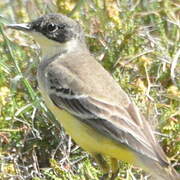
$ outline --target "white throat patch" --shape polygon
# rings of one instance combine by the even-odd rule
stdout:
[[[78,44],[77,39],[73,39],[64,43],[57,42],[53,40],[49,39],[40,33],[36,32],[32,32],[31,34],[38,43],[40,45],[42,52],[42,60],[44,59],[48,59],[52,57],[53,57],[61,52],[65,51],[69,52],[74,51],[74,48],[75,50]]]

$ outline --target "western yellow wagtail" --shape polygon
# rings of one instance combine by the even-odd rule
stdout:
[[[11,28],[21,30],[28,33],[33,36],[35,40],[39,43],[42,51],[42,59],[39,65],[37,74],[40,91],[47,105],[57,119],[62,125],[70,136],[85,150],[92,154],[104,172],[104,177],[108,177],[112,179],[117,175],[118,169],[118,160],[122,160],[141,167],[146,170],[152,173],[155,180],[171,180],[180,179],[174,169],[172,168],[160,146],[155,139],[152,129],[143,116],[139,113],[138,109],[128,96],[115,81],[111,76],[95,59],[90,53],[86,45],[83,31],[80,25],[72,19],[60,14],[49,14],[43,16],[32,22],[24,24],[13,24],[8,26]],[[109,156],[111,163],[107,163],[106,158]]]

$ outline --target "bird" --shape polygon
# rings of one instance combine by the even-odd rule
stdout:
[[[42,53],[41,61],[38,66],[37,77],[39,88],[43,98],[47,106],[65,130],[73,139],[77,144],[92,155],[102,170],[104,179],[115,179],[119,171],[118,161],[121,160],[139,167],[152,174],[153,180],[176,180],[180,179],[178,174],[173,168],[170,163],[155,137],[153,129],[135,104],[120,86],[113,78],[109,72],[100,64],[90,52],[85,41],[85,35],[83,29],[79,23],[71,18],[59,13],[51,13],[39,17],[31,22],[19,24],[9,24],[7,28],[23,31],[33,37],[40,46]]]

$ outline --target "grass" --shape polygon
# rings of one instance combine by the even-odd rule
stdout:
[[[45,13],[54,12],[60,12],[66,14],[70,14],[81,23],[86,33],[88,46],[98,61],[112,74],[115,79],[136,103],[150,123],[156,128],[159,133],[157,136],[162,147],[176,169],[180,172],[179,163],[179,154],[180,150],[179,137],[180,127],[179,123],[180,117],[180,64],[178,60],[180,54],[179,47],[179,37],[180,35],[178,17],[179,6],[177,1],[165,0],[157,1],[141,0],[143,1],[111,0],[104,0],[79,1],[75,8],[76,1],[64,0],[55,0],[48,4],[41,0],[33,0],[27,1],[18,0],[16,1],[5,1],[0,3],[0,20],[1,24],[0,29],[0,119],[0,179],[31,179],[35,180],[42,179],[51,179],[55,180],[64,179],[98,179],[102,174],[91,157],[74,143],[66,134],[63,129],[56,121],[51,113],[45,106],[38,89],[36,78],[36,68],[38,63],[39,51],[35,43],[31,38],[24,34],[7,29],[4,25],[13,22],[24,22],[37,17]],[[118,179],[141,179],[148,176],[144,172],[130,165],[120,162],[121,171]]]

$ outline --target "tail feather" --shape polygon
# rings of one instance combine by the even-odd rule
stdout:
[[[144,163],[142,164],[144,165],[141,164],[141,167],[145,167],[143,169],[148,172],[152,174],[152,178],[150,179],[155,180],[180,180],[180,174],[178,174],[174,168],[169,164],[170,165],[165,164],[163,165],[160,163],[159,162],[148,159],[145,157],[141,158],[141,163]]]
[[[162,166],[157,168],[156,169],[156,165],[154,168],[154,172],[152,172],[153,174],[153,179],[156,180],[180,180],[180,174],[178,174],[174,168],[170,166],[167,168],[163,168]]]
[[[159,162],[151,160],[146,158],[147,159],[141,157],[142,162],[148,169],[153,175],[154,179],[152,180],[180,180],[180,174],[177,173],[175,169],[171,166],[164,152],[160,146],[157,142],[157,141],[150,126],[149,125],[146,121],[144,121],[146,128],[146,129],[144,132],[149,139],[148,139],[153,149],[156,154],[158,161]]]

